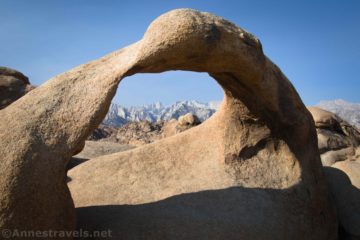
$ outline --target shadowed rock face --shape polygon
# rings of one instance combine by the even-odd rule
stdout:
[[[332,167],[325,167],[324,169],[329,186],[331,194],[333,198],[336,205],[340,228],[340,239],[352,239],[359,239],[360,235],[360,182],[359,177],[360,163],[357,161],[343,161],[335,163]]]
[[[29,80],[26,76],[16,70],[5,67],[0,67],[0,110],[6,107],[10,104],[15,101],[34,88],[34,87],[30,85]]]
[[[129,239],[328,239],[337,239],[336,218],[328,197],[321,166],[313,120],[292,85],[275,65],[263,54],[261,44],[254,36],[222,18],[188,9],[179,9],[162,15],[150,25],[141,41],[94,61],[71,70],[50,80],[1,112],[0,121],[1,157],[0,228],[57,229],[74,229],[74,207],[65,178],[65,167],[72,154],[104,117],[120,80],[127,76],[139,73],[154,73],[172,70],[207,72],[224,88],[225,96],[220,110],[204,123],[180,134],[128,151],[97,158],[80,165],[69,172],[71,193],[76,206],[80,208],[78,226],[85,229],[112,229],[114,236]],[[113,207],[118,211],[108,214]],[[18,122],[12,119],[25,119]]]

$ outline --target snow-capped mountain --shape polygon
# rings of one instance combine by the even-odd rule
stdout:
[[[109,111],[104,120],[103,124],[111,126],[120,126],[128,122],[135,121],[147,120],[153,122],[160,120],[167,121],[171,119],[178,119],[180,116],[190,112],[196,115],[202,121],[203,121],[210,117],[218,108],[220,104],[220,101],[214,101],[207,103],[201,103],[192,99],[191,101],[179,101],[174,104],[168,106],[164,106],[159,102],[152,104],[142,106],[130,107],[124,107],[115,103],[111,104]]]
[[[179,101],[172,105],[166,106],[159,102],[142,106],[128,107],[124,107],[115,103],[111,104],[109,111],[104,120],[103,124],[111,126],[120,126],[129,122],[147,120],[151,122],[155,122],[158,120],[162,120],[167,121],[171,119],[178,119],[180,116],[190,112],[198,116],[201,121],[203,121],[210,117],[220,106],[221,101],[212,101],[207,103],[203,103],[193,100],[188,101]],[[315,105],[326,110],[333,112],[351,124],[357,126],[355,127],[360,128],[360,103],[352,103],[339,99],[336,100],[322,101]]]
[[[353,125],[360,129],[360,103],[353,103],[347,102],[341,99],[336,99],[338,100],[321,101],[315,106],[317,106],[326,110],[334,113],[348,122]]]

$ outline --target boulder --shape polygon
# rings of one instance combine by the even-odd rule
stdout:
[[[335,164],[330,167],[325,167],[325,171],[331,194],[333,198],[336,205],[340,226],[340,240],[355,240],[360,239],[360,181],[359,177],[360,169],[360,162],[344,161],[346,162],[339,162]]]
[[[336,132],[326,129],[317,128],[318,140],[318,145],[320,153],[324,153],[328,151],[341,149],[346,148],[353,145],[350,139],[343,133]]]
[[[317,132],[318,140],[318,147],[321,154],[321,158],[323,166],[330,166],[336,162],[354,158],[355,154],[355,150],[360,144],[360,134],[358,130],[353,126],[348,123],[339,117],[335,114],[322,109],[317,107],[308,107],[308,109],[313,116]]]
[[[174,119],[171,119],[171,120],[164,123],[162,129],[162,137],[169,137],[177,134],[187,130],[200,124],[201,123],[197,116],[192,114],[193,113],[189,113],[184,115],[180,116],[178,120]]]
[[[16,71],[16,70],[5,67],[0,67],[0,110],[6,107],[10,104],[15,101],[34,88],[34,87],[30,85],[28,77],[27,77],[20,72]]]
[[[333,113],[324,110],[316,107],[308,107],[314,119],[318,137],[318,145],[321,156],[322,164],[329,167],[325,167],[325,171],[331,194],[336,206],[340,225],[340,239],[360,239],[360,162],[359,151],[360,135],[356,128],[352,126]]]
[[[114,138],[109,137],[119,143],[127,145],[139,146],[151,143],[160,139],[161,139],[161,129],[164,123],[162,122],[155,122],[155,123],[147,121],[142,121],[138,122],[130,122],[118,128]]]
[[[342,171],[347,175],[351,182],[351,184],[360,190],[360,158],[356,159],[358,160],[348,161],[338,162],[331,166],[338,169]],[[360,212],[358,212],[358,213],[360,217]],[[360,225],[360,220],[359,223]]]
[[[179,117],[178,122],[180,126],[192,126],[197,125],[201,123],[196,115],[193,115],[192,113],[188,113],[184,115]]]
[[[112,56],[124,55],[130,65],[120,78],[138,73],[156,73],[171,70],[185,70],[209,73],[224,89],[224,100],[219,111],[202,124],[174,136],[124,152],[98,157],[69,170],[69,186],[78,214],[78,228],[89,230],[111,229],[114,237],[124,239],[325,239],[337,239],[337,221],[334,209],[329,197],[319,155],[313,119],[291,84],[281,72],[263,53],[260,41],[252,35],[222,18],[188,9],[179,9],[162,15],[150,25],[142,40],[131,46],[131,56],[127,48]]]
[[[325,110],[318,107],[308,107],[308,109],[311,113],[314,119],[315,125],[318,128],[324,128],[329,129],[342,132],[340,124],[341,119],[335,114],[331,112]]]
[[[355,151],[353,147],[348,147],[337,150],[330,150],[322,154],[321,155],[321,159],[323,166],[331,166],[337,162],[342,161],[348,160],[353,158],[355,153]]]

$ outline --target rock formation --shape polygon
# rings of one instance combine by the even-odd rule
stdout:
[[[326,167],[325,171],[330,190],[336,206],[340,225],[340,240],[355,239],[360,239],[360,148],[357,148],[357,153],[352,158],[334,163],[331,167]]]
[[[184,115],[179,117],[178,122],[180,126],[192,126],[197,125],[201,123],[197,116],[192,114],[193,113],[188,113]]]
[[[127,144],[135,146],[139,146],[153,142],[157,140],[161,139],[161,132],[164,122],[162,121],[157,122],[153,123],[148,121],[143,121],[139,122],[131,122],[124,125],[117,130],[115,136],[111,136],[111,138],[115,138],[115,141],[122,144]]]
[[[157,141],[163,138],[169,137],[189,129],[200,124],[199,118],[190,113],[179,117],[179,120],[173,119],[169,121],[163,121],[151,122],[147,121],[135,122],[130,122],[118,128],[100,124],[100,126],[93,131],[84,145],[79,145],[73,156],[67,165],[68,170],[90,159],[118,152],[126,151],[130,149]]]
[[[318,145],[321,156],[322,164],[326,166],[325,171],[330,190],[336,206],[339,219],[340,229],[340,239],[359,239],[360,235],[360,150],[359,146],[360,142],[360,135],[356,128],[352,126],[335,114],[317,107],[309,107],[308,109],[311,113],[314,119],[318,137]]]
[[[336,163],[330,167],[325,167],[325,172],[326,176],[330,189],[331,194],[336,206],[340,227],[340,240],[353,240],[360,239],[360,183],[359,179],[360,165],[359,159],[358,161],[349,161],[349,160]]]
[[[321,156],[322,164],[325,166],[330,166],[339,161],[349,160],[357,158],[356,150],[360,144],[360,134],[357,129],[339,117],[335,114],[322,109],[317,107],[308,107],[308,109],[311,113],[314,119],[318,138],[318,146]]]
[[[277,66],[264,55],[259,40],[249,33],[222,18],[188,9],[179,9],[162,15],[150,25],[142,40],[99,59],[71,70],[52,79],[1,111],[0,130],[2,164],[0,170],[0,228],[51,229],[72,229],[74,225],[74,210],[65,177],[65,167],[72,154],[104,118],[120,80],[127,76],[139,73],[156,73],[171,70],[182,70],[208,72],[224,89],[225,96],[220,110],[203,124],[171,137],[124,152],[105,156],[85,162],[69,171],[70,180],[69,185],[78,213],[78,227],[87,230],[111,229],[114,239],[311,239],[322,240],[337,239],[337,222],[334,210],[329,200],[318,151],[313,120],[294,88]]]
[[[134,148],[134,146],[121,144],[107,141],[86,141],[84,147],[81,152],[73,156],[68,164],[67,169],[70,169],[92,158],[95,158],[101,156],[124,151]]]
[[[111,142],[95,141],[87,141],[86,140],[84,149],[78,154],[73,157],[75,157],[85,159],[89,159],[118,152],[125,151],[134,148],[133,146],[120,144]]]
[[[0,67],[0,110],[4,108],[21,97],[28,92],[34,88],[34,87],[30,85],[29,80],[26,76],[16,70],[4,67]]]
[[[95,141],[102,140],[100,139],[112,138],[115,134],[116,136],[117,129],[114,127],[109,126],[101,124],[89,135],[88,140]]]
[[[164,121],[160,120],[155,122],[146,121],[146,120],[138,122],[129,122],[118,128],[109,126],[101,125],[89,136],[88,140],[97,140],[109,142],[113,142],[128,145],[136,146],[140,146],[154,142],[163,138],[171,136],[189,129],[200,124],[200,122],[196,115],[189,113],[179,117],[179,120],[173,119],[169,121]]]

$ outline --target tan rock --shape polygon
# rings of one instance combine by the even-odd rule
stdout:
[[[335,114],[325,110],[318,107],[308,107],[308,109],[311,113],[314,119],[315,125],[315,126],[319,128],[332,128],[332,129],[336,128],[336,127],[340,129],[339,120],[341,119]]]
[[[114,238],[130,239],[189,239],[337,239],[337,221],[327,191],[317,147],[316,134],[312,119],[292,85],[274,64],[264,56],[260,42],[255,37],[222,18],[188,9],[180,9],[162,15],[150,25],[142,40],[131,47],[133,59],[123,50],[122,54],[129,56],[126,61],[132,65],[125,75],[149,72],[155,73],[170,70],[185,70],[207,72],[224,88],[225,98],[220,110],[212,117],[201,125],[179,134],[132,150],[96,158],[70,170],[69,175],[72,180],[69,184],[79,216],[78,227],[84,229],[112,229]]]
[[[111,142],[101,141],[87,141],[86,140],[84,149],[81,152],[74,156],[75,157],[86,159],[89,159],[101,156],[124,151],[134,148],[133,146],[120,144]]]
[[[198,126],[172,137],[128,151],[109,155],[88,161],[69,171],[71,193],[78,208],[78,227],[84,230],[111,229],[115,239],[310,239],[322,240],[337,239],[337,220],[328,196],[317,147],[316,135],[312,118],[292,85],[275,65],[263,54],[260,42],[254,36],[222,18],[188,9],[180,9],[162,15],[150,25],[142,40],[132,45],[89,63],[80,66],[58,76],[32,91],[0,112],[0,153],[2,160],[0,167],[0,229],[55,229],[70,230],[74,228],[74,207],[66,181],[66,166],[72,154],[104,118],[120,80],[129,75],[148,72],[153,73],[171,70],[183,70],[207,72],[224,88],[225,96],[221,109],[209,120]]]
[[[191,113],[188,113],[184,115],[179,117],[178,121],[179,125],[183,126],[196,125],[200,124],[200,122],[197,116],[196,116]]]
[[[355,150],[355,155],[353,160],[357,160],[360,161],[360,147],[357,147]]]
[[[360,157],[358,160],[350,161],[346,161],[338,162],[331,167],[333,167],[342,170],[349,178],[352,184],[360,190]],[[360,217],[360,210],[358,213]],[[360,220],[359,223],[360,225]]]
[[[67,165],[68,170],[80,164],[85,162],[90,159],[118,152],[120,152],[128,150],[134,148],[133,146],[110,142],[104,141],[85,141],[85,143],[82,149],[77,154],[72,157]]]
[[[117,129],[114,139],[111,135],[111,137],[105,140],[115,141],[122,144],[137,146],[141,146],[155,141],[161,139],[161,130],[163,122],[152,123],[148,121],[142,121],[140,122],[130,122]]]
[[[55,77],[39,87],[33,90],[1,111],[0,118],[0,153],[1,157],[0,174],[0,229],[60,230],[71,230],[75,228],[75,211],[69,190],[66,183],[66,166],[72,154],[77,151],[87,137],[100,123],[105,116],[120,79],[134,63],[130,61],[138,45],[135,44],[98,60],[80,66],[60,75]]]
[[[317,107],[308,107],[308,109],[312,115],[314,119],[317,132],[318,142],[318,147],[321,154],[321,161],[324,166],[330,166],[335,163],[339,161],[350,160],[355,157],[355,150],[360,144],[360,134],[358,130],[342,119],[333,113],[327,111]]]
[[[100,156],[107,155],[114,153],[128,150],[134,148],[134,146],[116,143],[105,141],[85,141],[84,147],[83,148],[80,152],[73,156],[68,164],[67,169],[70,169],[92,158],[95,158]]]
[[[321,154],[321,159],[323,166],[331,166],[337,162],[342,161],[346,161],[344,160],[350,159],[355,155],[355,151],[353,147],[348,147],[337,150],[331,150]]]
[[[179,131],[177,127],[178,125],[178,121],[176,119],[172,119],[164,123],[162,130],[162,137],[166,138],[177,134]]]
[[[169,121],[164,123],[163,127],[162,128],[162,137],[169,137],[177,134],[187,130],[200,124],[201,123],[197,116],[196,116],[191,113],[190,113],[180,116],[178,120],[174,119],[172,119]]]

